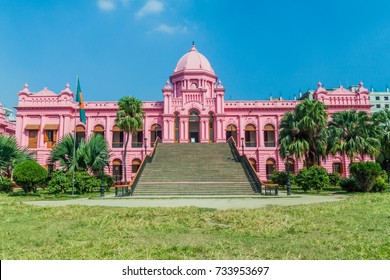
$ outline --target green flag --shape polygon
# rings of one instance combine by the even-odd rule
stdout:
[[[86,124],[86,116],[85,111],[84,102],[80,85],[79,78],[77,78],[77,85],[76,98],[76,102],[80,103],[79,104],[80,119],[80,123],[81,122],[85,124]]]

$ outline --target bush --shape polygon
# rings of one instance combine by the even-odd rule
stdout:
[[[280,185],[278,186],[283,186],[287,185],[288,180],[287,173],[283,171],[274,171],[271,177],[272,184],[273,183]]]
[[[379,163],[373,162],[358,162],[356,163],[352,163],[350,166],[350,171],[353,176],[357,181],[359,185],[359,189],[364,192],[370,192],[373,187],[374,182],[376,181],[378,177],[382,176],[383,178],[383,171]]]
[[[349,177],[351,178],[342,178],[339,183],[340,186],[344,191],[349,192],[357,192],[359,189],[359,185],[355,178],[353,177]]]
[[[340,174],[335,172],[334,173],[330,173],[328,174],[329,180],[330,185],[333,186],[338,186],[341,179],[342,178]]]
[[[115,181],[113,177],[107,174],[104,174],[104,180],[103,178],[104,183],[105,191],[109,191],[110,189],[113,185]]]
[[[66,172],[59,170],[54,170],[56,171],[52,171],[50,175],[51,177],[50,181],[48,183],[48,188],[50,193],[58,194],[59,193],[65,193],[68,189],[72,187],[72,179]]]
[[[8,178],[6,177],[0,176],[0,191],[8,193],[13,191],[13,185],[12,181]]]
[[[305,192],[310,189],[311,190],[315,190],[320,191],[325,187],[329,185],[329,179],[328,175],[326,171],[323,167],[314,165],[316,166],[313,166],[308,169],[304,168],[299,171],[298,174],[295,179],[295,183],[302,188]]]
[[[48,175],[48,171],[37,163],[37,162],[30,160],[17,164],[14,170],[13,177],[16,184],[22,188],[26,194],[32,192],[36,192],[38,186],[44,183]]]
[[[77,171],[75,174],[75,188],[79,194],[87,193],[91,193],[94,189],[99,189],[102,181],[95,177],[90,175],[88,172],[84,171]],[[72,172],[69,172],[68,175],[73,176]]]
[[[373,184],[373,186],[371,190],[373,192],[383,192],[388,186],[387,177],[381,176],[377,178]]]

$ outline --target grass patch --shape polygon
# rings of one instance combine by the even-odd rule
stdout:
[[[390,259],[390,193],[383,194],[365,194],[353,196],[344,201],[311,205],[284,207],[273,206],[254,210],[249,209],[220,211],[192,207],[170,208],[134,208],[73,206],[55,207],[40,207],[23,204],[25,200],[38,199],[34,197],[0,195],[0,259],[195,259],[379,259],[386,260]]]

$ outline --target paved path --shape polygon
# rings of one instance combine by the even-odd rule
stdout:
[[[158,198],[152,197],[136,197],[118,198],[108,197],[101,199],[93,199],[83,198],[70,200],[56,201],[34,201],[24,202],[27,204],[41,206],[60,206],[75,205],[96,206],[119,207],[179,207],[192,206],[204,208],[212,208],[220,210],[246,208],[251,209],[265,207],[273,205],[286,206],[331,202],[339,201],[347,197],[344,195],[322,196],[306,195],[295,195],[288,197],[282,194],[277,197],[256,196],[228,197],[186,197],[174,198],[170,197]]]

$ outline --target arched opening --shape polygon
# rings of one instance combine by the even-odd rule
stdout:
[[[333,162],[333,173],[337,173],[341,175],[342,175],[344,171],[343,164],[341,160],[337,160],[336,162]]]
[[[113,128],[112,143],[112,147],[115,148],[121,148],[123,147],[123,143],[124,135],[123,130],[121,129],[116,125],[115,124]]]
[[[153,147],[155,142],[157,138],[157,137],[161,139],[162,139],[162,129],[160,125],[158,124],[154,124],[151,126],[150,135],[150,146]]]
[[[138,159],[134,159],[132,162],[132,173],[137,173],[141,163],[142,162]]]
[[[290,158],[288,158],[286,162],[286,168],[285,170],[290,172],[290,174],[295,174],[295,163],[294,159]],[[287,163],[288,161],[288,165]]]
[[[177,113],[175,113],[174,120],[174,141],[175,143],[179,143],[180,139],[179,129],[180,121],[179,114]]]
[[[199,125],[200,121],[199,114],[196,110],[191,110],[189,114],[189,141],[192,142],[199,142]]]
[[[257,172],[257,163],[255,159],[251,158],[250,157],[249,162],[255,171]]]
[[[80,143],[82,139],[85,139],[86,137],[85,130],[84,126],[80,125],[77,125],[76,128],[76,139],[77,143]]]
[[[213,113],[210,113],[209,116],[209,142],[214,142],[214,119],[215,121]]]
[[[274,159],[270,158],[266,160],[266,176],[267,180],[271,180],[272,175],[276,168],[276,163]]]
[[[233,138],[237,146],[238,143],[237,142],[237,127],[235,125],[231,124],[226,127],[226,140],[227,140],[231,137]]]
[[[101,125],[96,125],[94,128],[93,133],[96,134],[101,134],[104,138],[104,127]]]
[[[115,159],[112,164],[113,166],[112,172],[115,182],[117,182],[117,183],[122,181],[122,169],[123,171],[122,161],[119,159]]]
[[[269,124],[266,124],[264,128],[264,141],[265,147],[275,147],[275,128],[273,125]]]
[[[256,147],[256,128],[254,125],[250,124],[248,124],[245,128],[245,146],[248,147]]]

